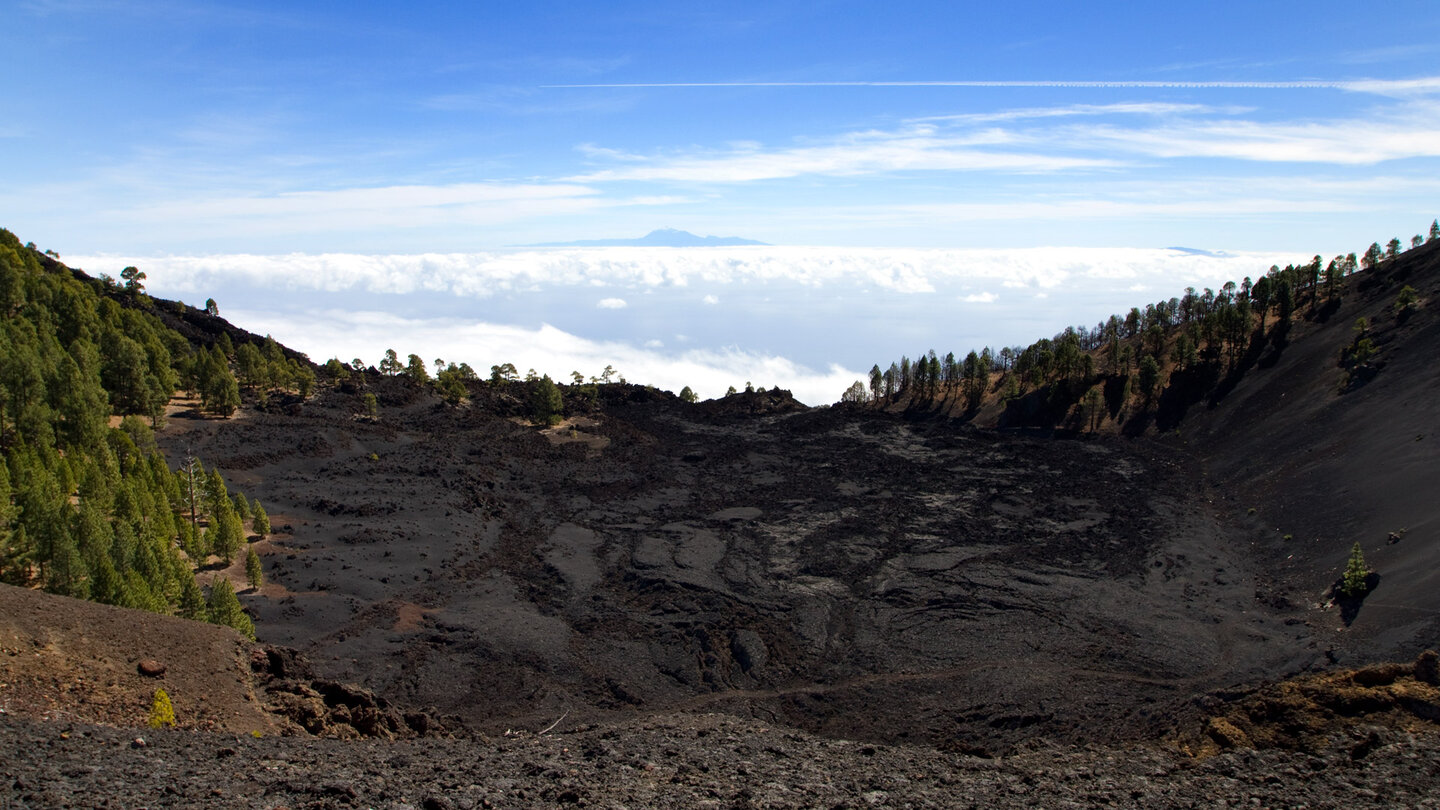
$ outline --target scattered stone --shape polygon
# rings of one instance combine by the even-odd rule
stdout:
[[[1401,677],[1412,674],[1414,668],[1408,665],[1393,663],[1385,663],[1359,669],[1352,676],[1355,683],[1368,687],[1387,686],[1392,684]]]
[[[167,672],[167,667],[162,663],[153,659],[143,659],[137,663],[137,670],[141,676],[156,678],[163,676]]]
[[[1440,686],[1440,656],[1433,650],[1427,650],[1420,654],[1414,665],[1414,677],[1419,681],[1435,686]]]
[[[1206,734],[1222,748],[1226,749],[1247,747],[1251,747],[1250,739],[1243,731],[1226,718],[1220,717],[1210,718],[1206,728]]]

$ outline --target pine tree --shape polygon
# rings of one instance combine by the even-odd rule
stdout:
[[[94,447],[100,443],[106,430],[109,413],[107,398],[98,375],[98,355],[86,360],[91,364],[88,372],[68,353],[60,358],[52,384],[51,405],[59,420],[57,436],[64,446],[77,449]],[[93,346],[78,344],[72,350],[94,356]]]
[[[210,411],[228,419],[241,404],[237,383],[227,368],[222,370],[225,372],[214,379],[213,386],[208,393],[206,408]]]
[[[1094,432],[1098,427],[1103,419],[1103,396],[1099,388],[1091,388],[1086,393],[1084,399],[1084,412],[1088,430]]]
[[[225,565],[230,565],[244,541],[243,526],[238,516],[228,505],[222,509],[216,521],[218,525],[212,527],[210,531],[214,533],[212,544],[214,553],[220,556]]]
[[[1151,355],[1147,354],[1140,361],[1137,381],[1139,393],[1144,403],[1148,405],[1155,394],[1160,375],[1158,364]]]
[[[256,638],[253,622],[244,611],[229,580],[219,576],[212,584],[207,606],[207,618],[210,623],[232,627],[252,640]]]
[[[380,373],[386,376],[394,376],[400,373],[403,368],[399,360],[396,351],[388,348],[378,366]]]
[[[127,266],[121,272],[121,278],[125,281],[124,289],[133,295],[138,295],[143,292],[144,288],[143,282],[147,277],[144,272],[133,266]]]
[[[1414,306],[1418,300],[1417,292],[1409,285],[1405,285],[1398,295],[1394,305],[1397,313],[1404,313]]]
[[[204,594],[192,573],[182,581],[182,589],[176,614],[184,618],[197,621],[205,621],[208,617],[207,607]]]
[[[201,481],[203,488],[204,506],[207,513],[211,515],[212,519],[218,517],[219,513],[228,508],[233,508],[230,503],[228,490],[222,474],[217,467],[210,470]]]
[[[291,361],[291,379],[294,383],[298,394],[302,400],[308,399],[313,391],[315,383],[315,375],[308,365],[302,364],[296,361]]]
[[[121,594],[118,604],[125,607],[160,613],[168,612],[168,605],[164,600],[136,570],[128,570],[121,575]]]
[[[263,568],[259,557],[254,548],[251,547],[247,549],[246,562],[246,567],[247,581],[251,588],[259,589],[263,584]]]
[[[1367,580],[1369,573],[1360,543],[1356,541],[1352,547],[1351,553],[1345,570],[1342,576],[1339,590],[1340,596],[1351,597],[1361,595],[1368,589]]]
[[[560,413],[563,408],[563,402],[561,394],[558,388],[549,377],[546,375],[533,384],[530,400],[532,415],[532,421],[537,424],[552,425],[560,421]]]
[[[22,567],[21,555],[16,545],[16,534],[13,522],[16,513],[11,502],[11,486],[7,466],[0,460],[0,581],[13,583],[18,574],[18,569]]]
[[[469,393],[463,372],[453,364],[438,371],[436,378],[436,389],[446,403],[452,405],[458,405]]]
[[[402,373],[414,384],[419,385],[430,382],[430,376],[425,362],[416,354],[410,354],[407,359],[407,363]]]
[[[90,582],[88,578],[88,571],[71,532],[62,528],[55,533],[56,542],[50,550],[50,557],[46,572],[45,589],[50,592],[82,599],[88,599],[90,595]]]
[[[236,349],[236,371],[238,375],[237,382],[243,382],[247,389],[252,391],[268,387],[270,381],[267,364],[259,349],[254,344],[244,343]]]
[[[1367,270],[1373,269],[1382,258],[1383,254],[1381,249],[1378,243],[1372,243],[1360,259],[1360,265],[1362,269]]]
[[[192,456],[187,456],[184,465],[176,472],[177,484],[180,490],[179,504],[187,512],[192,533],[198,536],[198,514],[201,510],[205,475],[202,462]]]
[[[271,532],[271,526],[266,512],[260,503],[257,498],[252,504],[251,511],[253,516],[252,521],[252,528],[255,534],[262,539],[268,536]]]
[[[183,520],[178,525],[178,541],[179,545],[191,562],[197,565],[203,564],[209,552],[203,532],[198,531],[192,524]]]

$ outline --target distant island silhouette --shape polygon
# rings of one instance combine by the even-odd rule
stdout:
[[[736,237],[699,236],[687,231],[669,228],[663,228],[652,231],[643,237],[584,240],[521,245],[517,247],[601,247],[624,246],[651,247],[716,247],[739,246],[763,246],[769,244],[760,241]]]

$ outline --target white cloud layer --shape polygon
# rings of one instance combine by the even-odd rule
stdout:
[[[547,324],[532,328],[450,319],[410,319],[373,311],[316,310],[298,318],[265,310],[233,310],[226,315],[254,332],[271,334],[281,342],[322,361],[333,356],[347,361],[356,355],[371,365],[377,363],[387,349],[473,365],[483,376],[492,365],[511,361],[522,373],[532,368],[555,379],[568,381],[573,370],[594,377],[610,364],[630,382],[649,384],[675,393],[687,385],[703,398],[722,396],[730,385],[742,389],[747,381],[766,386],[783,385],[804,403],[815,405],[837,401],[841,392],[862,375],[834,364],[820,372],[779,356],[736,348],[688,350],[677,354],[663,353],[656,347],[638,347],[626,343],[585,339]]]
[[[113,275],[130,263],[146,271],[152,294],[195,300],[216,296],[227,319],[255,333],[268,333],[318,360],[359,356],[375,363],[387,348],[468,363],[480,370],[503,361],[565,379],[575,369],[588,376],[612,364],[631,380],[676,390],[688,385],[705,396],[718,396],[730,385],[781,385],[809,404],[831,403],[861,374],[853,369],[925,348],[964,350],[1030,341],[1196,287],[1257,276],[1272,264],[1305,262],[1309,255],[1061,247],[997,250],[738,247],[690,249],[622,248],[554,249],[475,254],[155,257],[66,257],[79,267]],[[468,303],[490,298],[502,305]]]
[[[129,264],[146,271],[151,289],[158,294],[202,294],[222,284],[243,284],[269,290],[357,291],[397,295],[427,292],[477,298],[549,287],[612,287],[635,289],[694,286],[707,288],[756,283],[785,283],[817,288],[836,283],[913,294],[931,293],[941,284],[991,281],[1051,288],[1074,278],[1115,279],[1238,277],[1256,274],[1272,263],[1286,264],[1306,257],[1275,253],[1205,255],[1167,249],[1043,247],[1008,250],[976,249],[773,247],[701,248],[697,249],[637,248],[558,249],[479,253],[386,255],[328,254],[173,256],[66,256],[67,262],[92,272],[116,275]],[[605,297],[597,306],[616,309],[628,304],[623,298]],[[702,301],[710,303],[715,294],[707,292]]]

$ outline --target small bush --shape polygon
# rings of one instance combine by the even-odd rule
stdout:
[[[152,728],[173,727],[176,723],[173,705],[166,691],[162,688],[156,688],[147,724]]]

